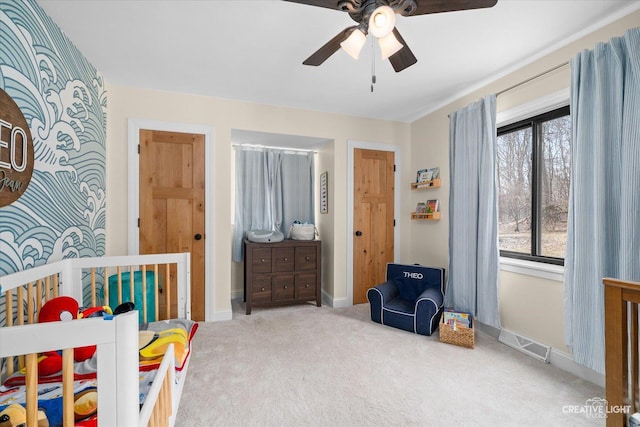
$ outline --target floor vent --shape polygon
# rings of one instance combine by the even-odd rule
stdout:
[[[504,344],[522,352],[532,357],[545,363],[549,363],[551,348],[550,346],[544,345],[505,329],[502,329],[498,338],[498,341]]]

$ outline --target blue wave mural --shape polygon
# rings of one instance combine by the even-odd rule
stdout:
[[[32,181],[23,196],[11,205],[0,208],[0,276],[64,258],[77,257],[103,256],[105,251],[105,205],[106,117],[107,97],[103,78],[55,24],[33,0],[0,1],[0,87],[11,96],[20,108],[28,123],[33,138],[35,155]]]

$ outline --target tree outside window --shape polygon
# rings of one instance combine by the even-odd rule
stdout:
[[[497,176],[499,196],[498,208],[499,224],[499,244],[501,256],[505,256],[557,264],[563,264],[566,244],[568,204],[571,170],[571,121],[568,106],[534,117],[498,129],[497,154]]]

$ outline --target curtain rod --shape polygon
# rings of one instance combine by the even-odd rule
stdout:
[[[232,143],[232,147],[244,147],[253,148],[257,150],[262,149],[275,149],[285,151],[291,151],[303,153],[311,152],[315,154],[318,151],[311,149],[307,149],[287,147],[269,146],[260,145],[252,144]]]
[[[535,75],[523,81],[511,86],[496,93],[496,97],[504,93],[538,78],[557,70],[569,64],[569,62],[567,61]]]

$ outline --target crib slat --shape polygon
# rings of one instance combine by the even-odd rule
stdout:
[[[159,306],[159,276],[158,272],[159,268],[158,264],[154,264],[154,295],[155,307],[156,319],[154,320],[159,320],[161,319],[160,315]]]
[[[122,303],[122,273],[121,268],[119,265],[117,268],[117,290],[118,300],[116,305],[118,305]]]
[[[27,290],[27,320],[29,324],[35,323],[34,322],[34,307],[33,288],[34,286],[33,282],[30,282],[26,284]]]
[[[165,309],[166,311],[165,315],[165,319],[171,319],[171,283],[170,268],[170,264],[166,264],[165,269],[166,269],[165,274],[165,284],[164,288],[166,301],[166,305]]]
[[[26,390],[26,406],[27,426],[37,426],[37,420],[38,404],[37,400],[38,394],[37,380],[38,376],[37,367],[37,354],[29,354],[25,356],[26,360],[26,376],[25,380]]]
[[[147,285],[146,280],[146,265],[142,265],[141,267],[142,275],[142,301],[143,323],[147,323],[148,322],[147,311],[147,306],[146,289]],[[133,289],[133,279],[130,284]]]
[[[74,391],[73,387],[74,373],[73,369],[74,369],[74,349],[63,349],[62,356],[63,395],[63,427],[74,427]]]
[[[59,296],[59,278],[57,274],[53,276],[53,297],[55,298]]]
[[[42,279],[38,279],[36,283],[36,301],[37,313],[39,313],[42,306],[42,288],[43,284]]]
[[[104,274],[103,295],[104,300],[104,305],[111,306],[112,303],[109,298],[109,282],[107,272],[107,268],[105,268]],[[114,308],[118,305],[114,303],[113,308]]]
[[[24,288],[22,287],[18,287],[17,290],[17,305],[18,325],[24,325]]]
[[[96,306],[96,270],[92,266],[91,271],[91,306],[94,307]]]
[[[136,304],[134,290],[133,281],[134,283],[134,269],[133,265],[131,265],[129,270],[130,274],[129,279],[130,301]]]

